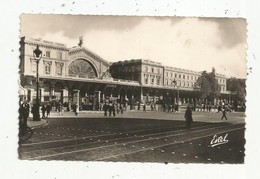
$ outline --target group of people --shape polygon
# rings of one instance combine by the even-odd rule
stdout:
[[[121,103],[118,103],[114,101],[113,103],[112,101],[108,102],[106,101],[104,105],[103,104],[104,116],[109,116],[107,115],[112,116],[112,114],[115,118],[117,112],[118,115],[121,112],[122,115],[124,110],[125,110],[126,107],[127,106]]]
[[[26,101],[22,102],[21,100],[19,103],[19,111],[18,109],[19,114],[18,119],[19,117],[19,124],[20,128],[25,128],[27,125],[27,120],[29,116],[30,110],[30,106],[28,102]]]
[[[50,112],[52,108],[53,107],[49,104],[48,103],[45,107],[44,103],[41,108],[42,114],[42,118],[45,118],[50,117]],[[45,113],[47,112],[47,114],[45,117]]]
[[[193,123],[192,112],[192,108],[191,110],[190,106],[188,106],[185,112],[184,119],[185,117],[186,127],[190,128],[192,121]],[[223,107],[222,110],[222,115],[221,120],[226,119],[227,121],[227,117],[226,115],[227,111],[225,107]]]
[[[163,102],[156,104],[158,103],[152,102],[148,103],[144,102],[137,102],[137,110],[141,110],[141,106],[143,107],[143,111],[146,112],[148,106],[149,108],[150,106],[150,110],[153,111],[161,111],[171,113],[169,112],[174,112],[179,111],[179,105],[177,104],[166,104]]]

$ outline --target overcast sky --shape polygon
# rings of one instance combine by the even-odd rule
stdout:
[[[66,44],[69,47],[77,46],[80,36],[84,36],[84,46],[91,50],[108,61],[113,62],[121,60],[140,59],[150,59],[154,61],[160,62],[165,65],[198,71],[211,71],[212,67],[215,67],[217,73],[220,73],[232,77],[246,78],[246,39],[247,25],[245,19],[225,18],[197,18],[163,17],[106,16],[62,15],[35,15],[23,14],[21,17],[21,36],[25,36],[43,39]]]

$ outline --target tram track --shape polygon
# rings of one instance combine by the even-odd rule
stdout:
[[[39,153],[36,153],[35,152],[35,156],[27,157],[24,158],[29,159],[43,159],[62,156],[72,154],[83,152],[97,153],[101,153],[103,152],[98,152],[95,150],[101,150],[110,148],[109,151],[110,152],[114,153],[115,152],[118,154],[117,150],[110,149],[113,148],[117,149],[117,147],[122,145],[124,144],[126,145],[133,144],[137,145],[138,143],[147,142],[156,145],[158,144],[158,140],[161,142],[160,140],[164,138],[172,139],[172,137],[176,137],[181,139],[182,134],[184,137],[188,134],[192,134],[200,132],[209,130],[209,131],[213,130],[217,130],[218,128],[233,127],[237,125],[242,125],[240,124],[228,125],[221,123],[219,124],[209,124],[204,126],[202,125],[194,128],[194,127],[187,131],[187,129],[183,129],[172,131],[167,131],[159,133],[148,133],[148,134],[142,136],[146,139],[142,139],[134,140],[137,138],[135,137],[117,138],[113,138],[113,139],[109,141],[109,143],[113,142],[118,141],[117,143],[109,144],[98,146],[91,147],[87,146],[88,148],[73,150],[73,147],[86,147],[83,145],[89,145],[90,143],[88,142],[80,144],[76,144],[64,147],[50,148],[39,150]],[[45,151],[49,154],[47,155],[42,155],[38,154],[44,151]],[[137,151],[136,150],[136,149],[131,148],[131,152]],[[60,148],[62,150],[66,149],[65,151],[61,152],[59,152]],[[92,144],[100,144],[100,142],[93,143],[92,141]],[[33,151],[29,151],[27,152],[30,153],[33,155]],[[204,129],[198,130],[198,129],[206,127],[206,129]],[[178,133],[182,131],[186,131],[183,133]],[[95,160],[94,158],[90,160]],[[25,153],[20,153],[23,154],[27,154]],[[170,140],[168,141],[171,142]]]
[[[22,153],[27,153],[40,151],[53,149],[57,149],[69,147],[78,146],[92,143],[100,143],[100,141],[98,142],[93,142],[102,139],[103,141],[106,140],[121,141],[119,140],[132,139],[137,138],[138,136],[143,138],[148,136],[148,137],[170,133],[178,133],[178,132],[186,130],[186,128],[181,128],[176,130],[165,131],[161,132],[162,128],[160,131],[152,131],[152,133],[137,133],[140,132],[147,132],[151,130],[128,131],[130,132],[121,133],[117,134],[90,136],[82,138],[78,138],[69,140],[69,141],[75,143],[75,142],[78,144],[74,144],[70,145],[72,143],[64,143],[68,141],[66,140],[67,141],[60,140],[56,142],[56,145],[60,145],[60,142],[62,142],[63,147],[59,147],[43,148],[44,146],[40,146],[39,145],[40,149],[33,150],[31,149],[33,144],[25,146],[30,147],[30,150]],[[200,125],[202,124],[198,125],[194,125],[193,128],[198,126],[199,128],[204,127],[208,127],[212,125],[210,124],[206,124]],[[51,142],[43,143],[36,143],[37,145],[44,144],[51,144],[55,141],[49,141]],[[177,127],[185,127],[185,125],[180,125]],[[129,136],[130,133],[134,133],[132,137],[130,136],[132,135]],[[102,137],[112,137],[112,138],[101,138]],[[163,129],[167,129],[169,128],[165,128]],[[116,137],[118,138],[113,138],[114,137]]]
[[[114,158],[118,158],[118,157],[132,154],[146,151],[151,150],[157,149],[159,148],[166,147],[174,145],[182,144],[184,143],[193,141],[205,138],[210,137],[213,135],[221,134],[226,133],[227,133],[240,130],[244,130],[244,127],[239,127],[241,128],[236,128],[231,130],[227,130],[212,134],[205,135],[197,137],[195,137],[185,140],[177,142],[168,143],[168,144],[161,145],[150,147],[143,149],[133,151],[125,153],[121,153],[116,155],[108,156],[101,158],[94,159],[94,161],[102,161],[106,160],[110,161],[108,159]]]

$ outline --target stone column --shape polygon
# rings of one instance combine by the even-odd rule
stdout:
[[[34,101],[33,102],[33,97],[36,93],[35,94],[34,88],[33,90],[31,87],[30,92],[28,95],[30,99],[30,100],[31,105]]]
[[[73,92],[73,103],[76,104],[77,104],[78,108],[77,110],[79,111],[79,94],[80,90],[76,89],[74,89]]]
[[[103,103],[105,100],[105,95],[103,91],[102,95]]]
[[[66,102],[68,102],[68,90],[66,89],[62,89],[62,99],[61,99],[63,103]]]
[[[39,91],[40,89],[40,102],[44,102],[44,88],[40,88]]]
[[[143,101],[143,88],[141,86],[140,91],[140,101]]]
[[[52,85],[51,86],[51,94],[50,92],[51,99],[50,102],[53,98],[54,95],[55,97],[55,89],[53,88],[55,88],[54,84]]]
[[[100,97],[101,91],[96,91],[94,92],[95,94],[96,99],[93,101],[96,101],[92,104],[94,104],[93,108],[94,110],[98,110],[99,112],[100,108]]]

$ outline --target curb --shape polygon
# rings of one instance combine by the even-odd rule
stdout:
[[[49,123],[47,120],[43,119],[40,120],[45,122],[38,124],[29,125],[27,126],[33,129],[37,128],[48,125]]]

